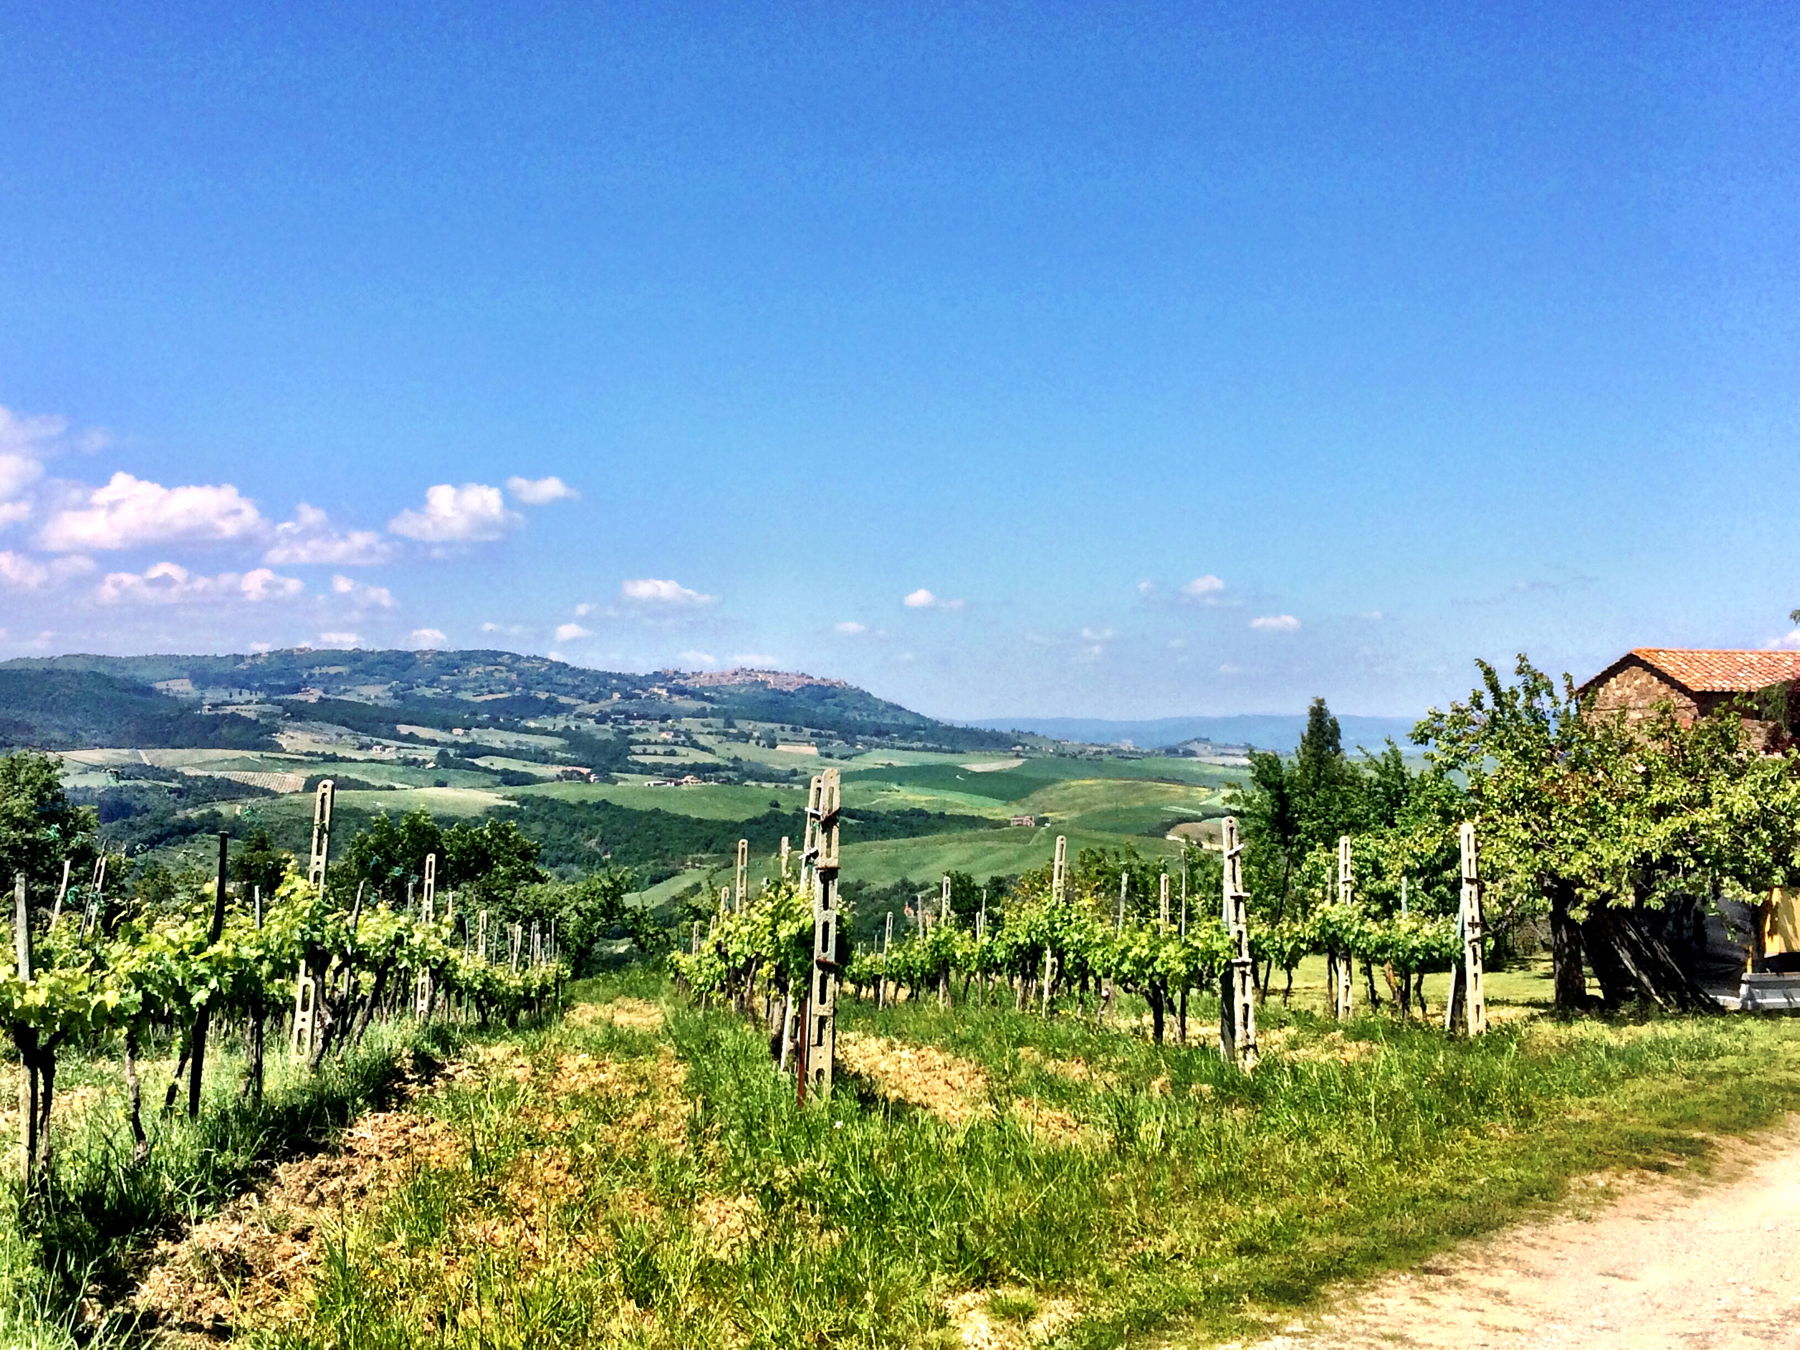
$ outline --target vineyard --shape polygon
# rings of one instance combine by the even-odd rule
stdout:
[[[1604,996],[1608,933],[1655,954],[1651,908],[1591,899],[1610,875],[1648,886],[1707,839],[1713,885],[1757,885],[1792,821],[1772,775],[1750,830],[1737,810],[1744,779],[1771,772],[1705,728],[1658,760],[1641,742],[1612,742],[1655,796],[1617,796],[1587,839],[1648,838],[1629,873],[1577,873],[1576,819],[1522,822],[1503,794],[1505,761],[1411,769],[1394,753],[1359,769],[1313,744],[1292,760],[1259,759],[1213,849],[1084,845],[1051,832],[1022,873],[881,890],[860,908],[841,888],[856,829],[836,767],[814,774],[793,835],[765,853],[745,838],[703,894],[655,911],[626,905],[623,872],[547,882],[517,830],[380,815],[334,846],[332,784],[314,793],[310,849],[297,855],[220,835],[214,873],[177,891],[97,848],[41,761],[1,760],[21,829],[0,1012],[19,1060],[12,1228],[0,1241],[6,1343],[72,1345],[426,1346],[1205,1345],[1271,1330],[1336,1280],[1405,1263],[1561,1194],[1594,1167],[1668,1167],[1800,1104],[1800,1037],[1781,1021],[1668,1015],[1650,962],[1641,1006],[1599,1018],[1552,1018],[1566,981],[1531,945],[1546,930],[1541,838],[1588,891],[1585,935]],[[1682,830],[1649,829],[1674,801]]]

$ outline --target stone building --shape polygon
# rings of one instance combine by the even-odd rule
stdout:
[[[1668,702],[1684,725],[1735,702],[1745,709],[1745,723],[1767,751],[1786,749],[1800,725],[1800,651],[1639,648],[1624,654],[1578,688],[1595,713],[1624,712],[1631,722],[1648,717],[1659,703]]]

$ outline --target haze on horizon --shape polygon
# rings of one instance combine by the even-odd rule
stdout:
[[[1474,656],[1589,674],[1632,645],[1800,645],[1788,507],[1798,488],[1800,20],[1790,6],[1447,14],[1438,7],[940,6],[925,12],[819,6],[540,6],[527,15],[452,2],[404,14],[178,5],[118,12],[24,3],[0,12],[0,239],[0,654],[247,650],[260,645],[509,647],[616,670],[766,665],[843,678],[933,716],[1133,718],[1296,710],[1320,693],[1340,712],[1407,717],[1470,688]]]

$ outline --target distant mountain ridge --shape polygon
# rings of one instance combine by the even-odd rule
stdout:
[[[840,681],[785,672],[745,671],[693,674],[666,671],[643,675],[589,669],[544,657],[497,650],[432,651],[287,649],[255,654],[30,657],[0,662],[0,743],[60,749],[159,744],[227,748],[266,743],[269,730],[325,703],[337,725],[352,719],[363,732],[381,731],[379,712],[389,724],[507,723],[546,718],[578,719],[599,728],[688,716],[782,724],[846,739],[872,739],[957,752],[1008,749],[1011,738],[990,731],[937,721]]]
[[[1296,748],[1307,721],[1305,713],[1177,717],[1142,720],[1127,720],[1055,717],[992,718],[976,721],[970,725],[994,731],[1015,731],[1098,745],[1130,744],[1147,750],[1172,747],[1200,740],[1220,746],[1242,746],[1288,752]],[[1415,719],[1350,715],[1337,716],[1345,749],[1379,751],[1390,737],[1404,748],[1408,746]]]

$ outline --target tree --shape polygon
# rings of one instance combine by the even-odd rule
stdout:
[[[1486,662],[1477,662],[1483,682],[1466,700],[1427,714],[1413,733],[1440,771],[1465,775],[1482,842],[1484,869],[1503,905],[1547,913],[1551,928],[1556,1004],[1567,1010],[1586,1004],[1586,969],[1591,966],[1609,1003],[1636,997],[1679,1008],[1711,1005],[1667,942],[1669,912],[1689,912],[1724,888],[1752,894],[1792,875],[1800,837],[1800,798],[1793,757],[1763,757],[1750,745],[1738,709],[1727,709],[1684,726],[1666,705],[1634,729],[1619,715],[1603,716],[1584,708],[1568,675],[1559,686],[1520,654],[1510,685]]]
[[[441,835],[439,887],[452,887],[466,895],[469,904],[489,904],[525,886],[543,882],[547,878],[537,864],[541,845],[524,834],[513,820],[489,817],[478,823],[464,821],[453,825]]]
[[[24,872],[30,893],[42,897],[53,893],[60,882],[65,859],[71,862],[74,876],[91,864],[94,855],[92,837],[98,821],[92,808],[74,806],[63,787],[61,762],[56,756],[30,751],[16,751],[0,757],[0,885],[9,894],[15,874]]]
[[[422,884],[427,855],[439,853],[439,881],[443,885],[445,836],[427,811],[421,808],[396,817],[384,811],[378,814],[350,841],[339,866],[353,891],[359,885],[367,889],[371,901],[378,897],[395,904],[405,901],[408,886]]]

